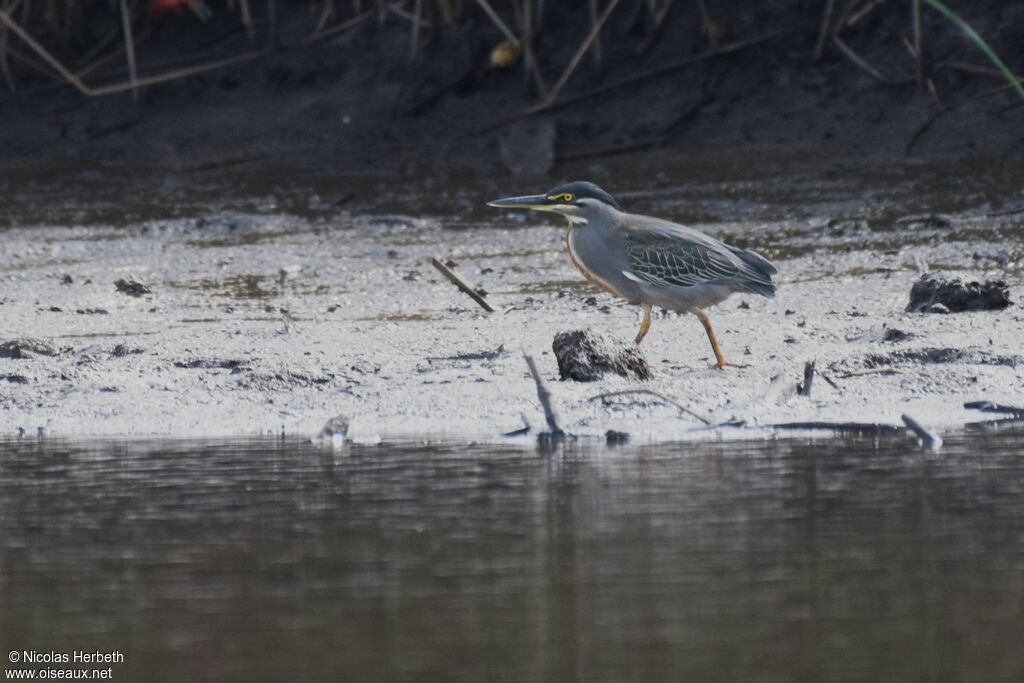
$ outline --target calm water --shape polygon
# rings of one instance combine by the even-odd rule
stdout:
[[[0,446],[0,649],[95,649],[124,651],[126,663],[114,666],[114,680],[447,680],[1024,681],[1024,432],[950,436],[941,454],[921,454],[910,441],[802,441],[607,448],[571,446],[553,456],[504,446],[392,445],[323,452],[305,443],[280,441],[136,443],[8,442]]]

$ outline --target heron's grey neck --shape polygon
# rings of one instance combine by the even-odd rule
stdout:
[[[572,215],[566,214],[572,227],[580,227],[592,222],[600,223],[601,221],[608,220],[618,213],[617,210],[602,203],[596,205],[592,204],[588,204],[584,215]]]

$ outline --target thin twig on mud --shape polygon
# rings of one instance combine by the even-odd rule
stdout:
[[[470,297],[482,308],[488,312],[495,312],[495,310],[485,298],[467,281],[460,275],[448,267],[442,260],[435,256],[431,258],[431,262],[435,268],[439,271],[453,284],[461,291]]]
[[[888,366],[885,367],[873,368],[847,372],[840,376],[842,379],[846,379],[865,376],[875,374],[880,374],[884,375],[893,374],[903,374],[901,370]]]
[[[904,152],[904,156],[909,157],[914,147],[923,135],[928,132],[938,118],[945,110],[942,108],[934,108],[928,117],[914,132],[905,147]]]
[[[818,375],[828,384],[835,390],[839,391],[839,387],[837,383],[826,373],[822,371],[818,371]]]
[[[1016,215],[1024,213],[1024,207],[1019,207],[1013,209],[1003,210],[995,212],[990,212],[986,214],[985,213],[986,217],[1001,217],[1005,216]]]
[[[552,405],[550,393],[543,381],[538,370],[534,359],[529,355],[524,352],[524,359],[528,367],[531,376],[535,384],[538,398],[545,415],[545,417],[551,437],[559,438],[564,436],[565,432],[559,427],[557,417]]]
[[[659,393],[648,389],[634,389],[603,393],[589,398],[586,401],[591,402],[601,399],[627,395],[649,395],[655,397],[668,404],[676,408],[680,411],[693,417],[708,426],[712,426],[712,422],[704,417],[674,400]]]

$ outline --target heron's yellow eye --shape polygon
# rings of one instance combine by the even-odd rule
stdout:
[[[567,203],[569,203],[573,201],[575,196],[571,193],[564,193],[562,196],[563,201]]]

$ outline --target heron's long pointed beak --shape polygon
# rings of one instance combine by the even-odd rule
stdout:
[[[499,208],[507,208],[528,209],[544,211],[550,211],[555,205],[547,196],[543,195],[536,195],[504,198],[488,202],[488,206]]]

